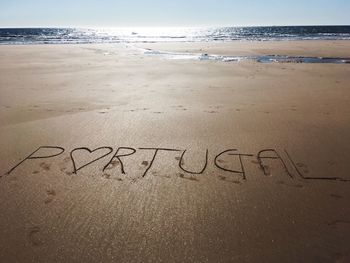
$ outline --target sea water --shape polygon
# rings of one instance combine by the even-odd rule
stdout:
[[[173,42],[192,42],[235,41],[246,40],[250,41],[289,40],[350,40],[350,26],[276,26],[274,27],[216,27],[194,28],[166,27],[114,28],[89,28],[85,29],[81,28],[0,28],[0,44],[63,44],[86,43],[132,43]]]

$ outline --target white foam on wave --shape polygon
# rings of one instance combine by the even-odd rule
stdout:
[[[191,53],[170,52],[164,51],[155,50],[147,49],[139,49],[144,55],[157,57],[165,59],[174,60],[190,60],[207,61],[230,62],[239,62],[248,60],[257,62],[262,63],[321,63],[342,64],[346,64],[350,63],[350,58],[339,58],[317,57],[289,56],[283,55],[270,55],[248,56],[227,56],[211,54]]]

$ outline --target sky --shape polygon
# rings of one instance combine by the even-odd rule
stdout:
[[[174,1],[166,0],[59,0],[0,0],[0,27],[96,27],[161,26],[242,26],[265,25],[350,25],[350,0],[345,0],[226,0],[178,0]]]

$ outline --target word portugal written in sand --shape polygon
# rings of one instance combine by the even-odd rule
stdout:
[[[142,148],[120,147],[115,150],[111,147],[107,146],[103,146],[95,149],[91,149],[86,147],[73,148],[69,153],[69,158],[72,164],[73,168],[72,174],[77,174],[82,170],[87,168],[100,160],[105,159],[105,165],[101,167],[102,173],[117,161],[120,166],[120,172],[125,175],[125,167],[123,160],[135,154],[139,151],[148,151],[153,154],[149,161],[144,161],[146,166],[141,178],[146,177],[156,161],[160,152],[173,152],[179,155],[175,158],[178,162],[178,167],[185,173],[192,175],[200,175],[204,173],[209,165],[214,165],[215,169],[240,176],[243,180],[247,179],[246,169],[247,160],[254,158],[253,162],[257,164],[264,175],[270,175],[271,172],[269,166],[265,163],[273,161],[283,169],[286,175],[292,178],[299,177],[306,180],[328,180],[348,182],[349,180],[337,177],[310,177],[305,175],[294,161],[288,151],[279,152],[275,149],[262,149],[255,154],[241,153],[236,149],[227,149],[218,153],[215,153],[213,163],[209,164],[209,149],[204,150],[204,160],[202,166],[196,169],[190,169],[188,164],[184,168],[184,159],[188,150],[183,150],[167,148]],[[11,168],[5,175],[9,175],[14,172],[17,168],[32,160],[45,159],[50,159],[55,162],[55,158],[65,153],[66,150],[62,147],[56,146],[41,146],[37,149]],[[235,158],[235,162],[239,165],[236,169],[230,169],[221,164],[221,159],[227,157]],[[78,154],[86,156],[88,160],[84,163],[77,163]]]

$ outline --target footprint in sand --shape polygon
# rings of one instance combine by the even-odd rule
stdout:
[[[218,178],[223,181],[226,181],[227,177],[219,175]]]
[[[51,203],[56,195],[56,194],[55,190],[51,189],[50,189],[46,191],[47,197],[44,202],[46,203],[44,204],[48,204]]]
[[[191,176],[192,177],[187,178],[188,180],[195,181],[199,181],[199,179],[195,177]]]
[[[350,221],[348,220],[334,220],[336,221],[328,222],[327,225],[331,226],[335,226],[341,224],[350,224]]]
[[[185,175],[181,173],[177,175],[182,179],[193,181],[199,181],[199,179],[193,176],[187,177],[185,177]]]
[[[335,194],[330,194],[331,197],[335,199],[339,199],[338,200],[343,198],[343,196]]]
[[[110,179],[111,175],[106,173],[104,173],[102,177],[106,179]]]
[[[72,175],[74,173],[70,171],[67,171],[67,169],[66,164],[60,163],[59,165],[61,173],[62,172],[63,172],[68,175]],[[71,158],[70,157],[66,157],[65,159],[64,157],[64,162],[66,163],[71,162]]]
[[[30,228],[28,234],[28,238],[32,245],[37,246],[39,246],[43,244],[42,240],[40,238],[40,227],[36,226]]]
[[[51,166],[50,164],[45,164],[47,163],[43,162],[41,164],[40,162],[40,167],[45,171],[49,171]]]
[[[186,109],[185,109],[183,105],[178,105],[176,106],[172,106],[172,108],[175,108],[177,110],[188,110]]]
[[[102,176],[103,178],[108,180],[111,179],[119,181],[123,181],[123,179],[118,177],[113,177],[109,174],[108,173],[104,173]]]
[[[117,160],[113,160],[110,164],[106,169],[106,170],[110,170],[119,165],[121,163]]]
[[[220,180],[236,184],[240,185],[243,183],[237,180],[232,180],[234,181],[230,180],[227,180],[227,177],[220,175],[218,177]]]
[[[334,161],[329,161],[327,163],[331,166],[333,166],[337,163]]]

